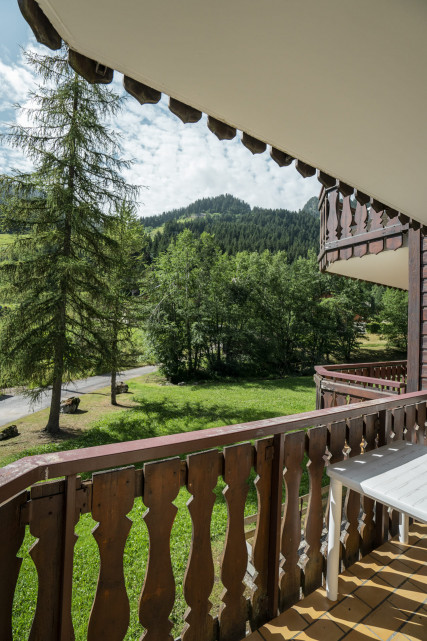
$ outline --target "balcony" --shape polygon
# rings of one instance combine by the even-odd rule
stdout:
[[[0,470],[0,639],[63,641],[75,638],[73,626],[81,613],[76,609],[79,575],[81,547],[75,542],[80,520],[89,514],[97,524],[91,536],[99,554],[98,579],[92,602],[81,605],[87,608],[87,625],[83,637],[81,631],[76,639],[119,641],[137,638],[153,641],[173,640],[171,615],[176,599],[178,578],[170,542],[172,528],[181,511],[191,516],[191,546],[184,563],[183,594],[188,610],[175,621],[174,635],[185,641],[238,641],[257,629],[265,640],[262,626],[287,609],[304,618],[304,599],[323,587],[326,567],[327,511],[323,488],[325,466],[399,438],[424,444],[427,395],[426,391],[378,398],[344,407],[339,406],[296,415],[187,433],[25,458]],[[383,507],[350,491],[345,495],[341,564],[354,585],[364,581],[364,556],[383,553],[381,546],[397,533],[398,513],[389,514]],[[12,637],[14,600],[23,611],[33,606],[21,579],[19,593],[14,595],[21,570],[21,557],[31,544],[28,532],[36,539],[30,550],[37,574],[38,592],[30,631],[17,630]],[[135,588],[135,578],[124,574],[124,550],[132,524],[128,517],[136,502],[146,508],[143,518],[149,544],[131,548],[133,556],[141,559],[143,579]],[[210,524],[218,514],[218,498],[214,491],[221,479],[225,485],[223,493],[227,508],[224,525],[219,573],[215,572]],[[245,511],[249,493],[256,493],[256,528],[251,547],[246,544]],[[304,478],[309,480],[309,492],[306,509],[300,510]],[[224,590],[215,602],[213,587],[221,582]],[[134,526],[141,527],[140,511],[133,511]],[[189,501],[175,503],[180,492],[188,493]],[[128,631],[132,616],[138,620],[130,637]],[[390,385],[402,382],[389,379]]]
[[[355,198],[352,197],[353,189],[346,190],[346,185],[321,190],[319,201],[320,217],[320,251],[318,259],[321,270],[389,286],[408,289],[409,275],[408,262],[409,258],[408,247],[408,235],[409,223],[402,224],[402,215],[398,216],[394,210],[385,209],[383,205],[361,193],[355,192]]]
[[[316,366],[314,379],[316,383],[316,409],[321,409],[345,405],[366,400],[385,397],[406,392],[407,374],[407,361],[402,361],[377,362],[334,365]]]

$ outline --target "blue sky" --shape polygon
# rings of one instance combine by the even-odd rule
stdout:
[[[311,196],[318,195],[320,187],[315,178],[303,179],[293,167],[279,168],[269,157],[268,153],[254,156],[240,143],[239,135],[232,141],[219,141],[207,128],[205,115],[199,123],[185,125],[167,109],[167,98],[163,97],[159,104],[141,106],[132,98],[126,101],[124,108],[114,123],[123,135],[123,157],[134,159],[134,164],[125,177],[131,182],[142,185],[139,213],[142,217],[189,204],[196,199],[228,192],[244,200],[253,206],[294,209],[299,210]],[[17,0],[1,0],[0,17],[0,130],[4,131],[8,122],[15,122],[16,114],[12,106],[16,102],[25,103],[27,92],[35,86],[35,80],[23,62],[20,47],[34,47],[38,46],[18,7]],[[31,167],[21,153],[0,145],[0,173],[7,173],[14,168],[26,169]],[[122,77],[116,73],[113,85],[116,91],[122,92]]]

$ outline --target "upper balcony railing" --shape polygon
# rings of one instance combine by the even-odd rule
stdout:
[[[361,363],[319,366],[315,366],[316,398],[316,408],[321,409],[349,404],[397,394],[402,394],[406,392],[407,369],[407,361]]]
[[[329,264],[339,260],[346,260],[353,257],[362,257],[367,254],[377,254],[387,249],[396,250],[404,244],[404,235],[408,230],[410,221],[402,225],[403,214],[398,215],[395,210],[385,209],[382,204],[360,192],[355,192],[353,197],[353,189],[345,190],[346,185],[341,185],[340,191],[337,187],[322,189],[319,200],[320,218],[320,245],[319,264],[323,271]]]
[[[91,641],[121,641],[127,634],[131,615],[138,618],[132,637],[153,641],[172,640],[170,618],[176,597],[176,586],[183,581],[183,596],[188,608],[181,620],[175,616],[175,630],[183,641],[236,641],[299,600],[323,584],[326,566],[326,506],[323,501],[322,482],[325,465],[376,448],[396,438],[425,443],[427,391],[368,401],[364,403],[226,427],[25,458],[0,469],[0,640],[12,641],[14,599],[21,613],[35,608],[30,630],[19,629],[14,638],[49,641],[71,641],[74,637],[75,616],[88,618],[83,637]],[[342,540],[342,566],[348,567],[398,529],[398,516],[349,490],[345,503],[345,530]],[[76,614],[73,604],[77,580],[89,581],[85,567],[81,578],[75,568],[83,547],[75,545],[77,524],[88,512],[98,524],[92,532],[99,550],[98,579],[94,598],[87,598]],[[135,591],[135,578],[124,574],[124,550],[132,525],[127,515],[140,500],[148,510],[143,515],[147,535],[133,540],[132,557],[140,560],[142,575],[139,603],[130,603],[129,586]],[[225,486],[223,496],[227,506],[223,539],[214,542],[222,548],[219,578],[224,587],[216,616],[210,608],[215,579],[211,526],[220,498],[213,492],[221,479]],[[189,553],[185,556],[183,577],[179,576],[171,542],[172,527],[181,512],[191,516],[192,539]],[[35,607],[22,579],[15,595],[21,564],[19,556],[30,544],[27,530],[37,540],[30,550],[39,582]],[[245,535],[245,509],[247,498],[255,489],[257,506],[256,530],[249,558]],[[302,515],[300,504],[303,477],[309,477],[309,495],[306,513]],[[140,533],[141,510],[137,509],[131,514]],[[173,504],[181,491],[190,495],[190,501]],[[253,571],[253,583],[248,587],[246,577],[249,560]],[[83,481],[77,474],[90,472],[91,478]],[[282,494],[287,498],[282,516]],[[184,539],[174,551],[181,553]]]

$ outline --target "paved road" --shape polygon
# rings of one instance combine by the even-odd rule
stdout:
[[[28,398],[21,394],[0,399],[0,426],[7,424],[13,421],[50,406],[51,391],[47,391],[36,403],[32,403]],[[107,374],[90,377],[67,384],[63,385],[62,398],[66,398],[78,394],[85,394],[110,385],[110,376]],[[145,366],[124,371],[117,379],[123,381],[156,371],[157,366]]]

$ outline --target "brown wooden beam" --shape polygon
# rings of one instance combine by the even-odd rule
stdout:
[[[235,137],[237,132],[235,128],[211,116],[208,116],[207,126],[212,133],[220,140],[230,140]]]
[[[294,157],[272,146],[270,153],[271,158],[280,166],[278,167],[288,166],[294,161]]]
[[[114,70],[106,66],[71,49],[69,49],[68,57],[68,61],[71,67],[81,76],[91,84],[109,84],[113,81]]]
[[[141,104],[155,104],[159,102],[161,98],[161,92],[154,89],[127,76],[124,76],[123,81],[123,85],[126,91],[136,99]]]
[[[267,145],[263,142],[245,132],[243,132],[241,141],[243,145],[249,149],[253,154],[257,154],[265,152]]]
[[[200,120],[202,116],[202,112],[194,108],[171,97],[169,103],[169,108],[171,112],[181,119],[184,124],[196,123]]]
[[[419,230],[410,229],[408,238],[409,256],[409,283],[408,306],[408,362],[407,385],[407,392],[413,392],[418,391],[420,386],[420,358],[421,316],[421,234]]]
[[[23,16],[30,26],[37,41],[42,44],[53,50],[57,50],[61,48],[62,42],[60,35],[57,32],[41,9],[38,3],[34,0],[18,0],[18,5]]]

